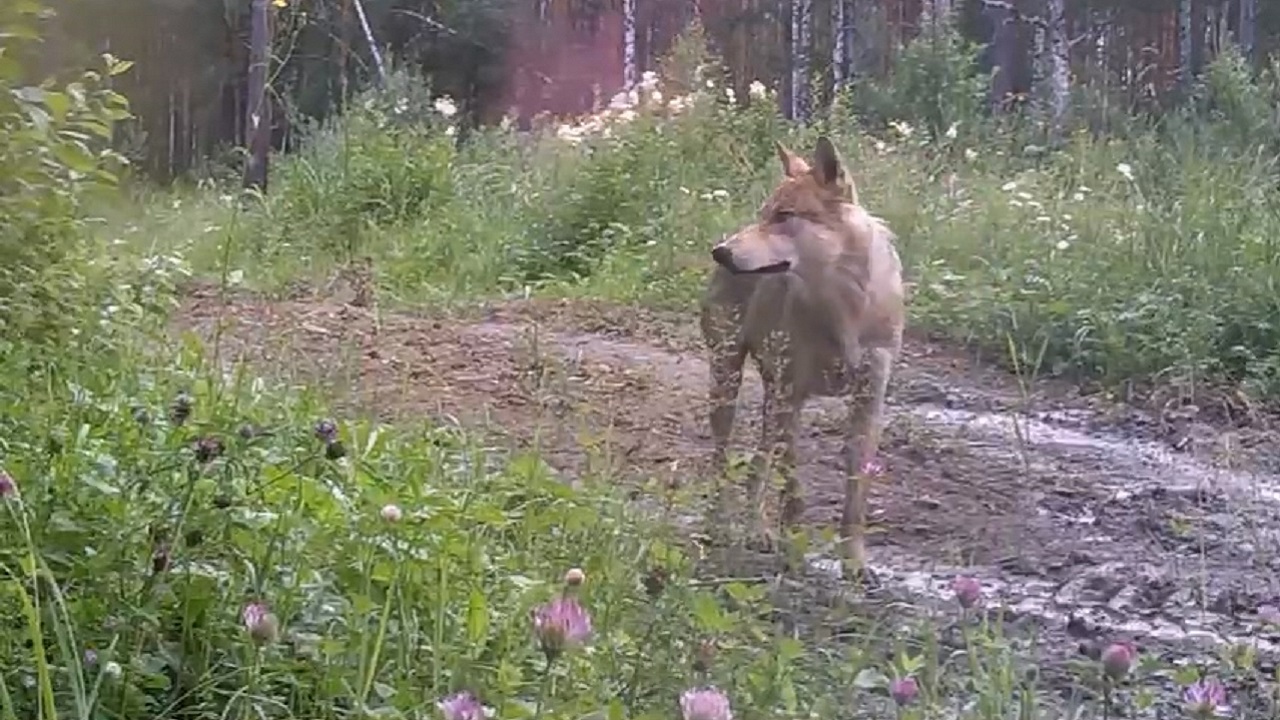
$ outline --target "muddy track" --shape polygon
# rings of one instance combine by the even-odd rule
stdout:
[[[1233,449],[1238,436],[1195,426],[1169,443],[1155,423],[1133,409],[1102,411],[1064,393],[1027,400],[1010,377],[972,365],[946,348],[910,340],[893,383],[884,449],[888,478],[872,491],[871,562],[885,585],[877,592],[924,606],[948,601],[946,586],[957,571],[980,577],[1015,625],[1028,626],[1067,655],[1083,640],[1128,636],[1150,650],[1179,656],[1208,654],[1222,643],[1248,640],[1257,645],[1265,665],[1276,660],[1280,638],[1256,618],[1259,605],[1280,603],[1280,477],[1261,468],[1265,449],[1246,455]],[[518,446],[535,446],[565,476],[599,472],[686,484],[701,482],[710,445],[704,410],[707,368],[687,320],[651,316],[631,308],[502,304],[469,315],[395,315],[312,301],[268,302],[245,297],[227,301],[197,293],[185,306],[179,324],[208,338],[221,322],[221,356],[260,362],[287,356],[293,373],[327,380],[357,408],[390,420],[431,417],[487,426]],[[810,506],[806,520],[816,527],[833,524],[843,488],[839,454],[844,405],[836,399],[814,399],[805,410],[798,448],[801,480]],[[743,388],[735,444],[741,452],[754,445],[760,393],[758,378],[751,369]],[[832,561],[816,546],[807,570],[813,583],[831,585]]]

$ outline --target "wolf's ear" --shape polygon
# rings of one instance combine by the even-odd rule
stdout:
[[[817,139],[814,154],[814,174],[821,184],[829,186],[842,182],[845,178],[843,162],[838,152],[828,137],[824,135]]]
[[[796,177],[810,171],[809,165],[801,158],[793,153],[788,149],[779,141],[775,141],[775,146],[778,157],[781,163],[784,174],[788,177]]]

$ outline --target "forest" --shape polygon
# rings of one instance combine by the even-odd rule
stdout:
[[[830,102],[833,89],[888,76],[904,47],[938,21],[953,25],[962,41],[977,45],[976,71],[992,75],[987,101],[995,113],[1029,97],[1041,98],[1057,117],[1075,100],[1092,123],[1108,123],[1107,113],[1157,112],[1186,95],[1189,85],[1227,45],[1237,47],[1248,65],[1261,70],[1280,41],[1280,7],[1260,0],[677,0],[437,0],[418,2],[407,0],[272,0],[261,5],[269,26],[272,146],[290,147],[298,127],[340,111],[345,98],[381,80],[392,65],[429,79],[433,91],[458,100],[467,125],[493,124],[509,113],[527,121],[538,113],[568,116],[590,112],[655,68],[690,21],[697,17],[740,98],[753,80],[776,89],[787,117],[807,117],[813,105]],[[151,177],[165,182],[245,142],[253,3],[234,0],[66,0],[36,68],[45,74],[107,51],[137,64],[119,83],[138,119],[126,142]]]

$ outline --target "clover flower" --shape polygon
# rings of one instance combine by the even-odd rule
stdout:
[[[732,720],[732,714],[728,697],[722,692],[716,688],[708,686],[701,688],[693,688],[685,691],[680,698],[680,705],[683,720]]]
[[[445,720],[483,720],[486,716],[482,704],[469,692],[464,691],[446,697],[437,702],[437,707]]]
[[[1225,716],[1229,709],[1226,698],[1226,689],[1219,680],[1201,680],[1189,686],[1184,690],[1183,699],[1187,712],[1195,718],[1208,718]]]
[[[592,632],[592,625],[589,613],[571,596],[560,596],[534,610],[532,615],[534,631],[549,661],[554,660],[563,650],[580,645],[588,639]]]
[[[266,603],[255,601],[247,604],[243,609],[241,615],[243,625],[255,644],[263,645],[274,641],[278,634],[278,624],[276,618],[269,610]]]
[[[1106,647],[1101,654],[1100,661],[1106,676],[1112,680],[1120,680],[1130,672],[1137,658],[1136,648],[1129,642],[1117,642]]]
[[[889,685],[889,694],[896,704],[900,706],[905,706],[914,702],[918,695],[919,691],[918,684],[914,677],[908,676],[892,680]]]

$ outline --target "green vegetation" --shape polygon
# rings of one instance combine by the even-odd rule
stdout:
[[[90,220],[118,160],[104,143],[125,105],[96,83],[127,66],[116,62],[64,90],[18,86],[16,73],[0,72],[0,539],[0,719],[429,718],[443,695],[472,690],[502,718],[674,718],[682,690],[709,683],[726,691],[737,717],[1057,717],[1061,686],[1038,675],[978,604],[909,626],[879,626],[864,609],[815,607],[786,612],[797,632],[780,631],[769,587],[746,579],[697,577],[697,548],[667,523],[632,506],[609,477],[582,477],[572,490],[535,456],[501,456],[467,431],[441,426],[389,427],[354,417],[327,424],[329,399],[267,380],[256,368],[225,369],[207,348],[171,340],[162,317],[186,271],[270,290],[370,256],[383,298],[414,306],[525,291],[688,308],[698,293],[711,240],[748,217],[776,176],[772,141],[807,149],[818,131],[832,133],[856,174],[865,203],[895,227],[914,286],[912,323],[994,348],[1012,347],[1042,368],[1115,382],[1192,381],[1237,385],[1258,401],[1280,393],[1280,260],[1275,127],[1280,76],[1253,78],[1227,54],[1206,75],[1196,106],[1155,126],[1099,139],[1080,132],[1059,148],[976,115],[966,81],[937,90],[962,93],[925,124],[859,122],[858,108],[892,106],[894,86],[859,87],[815,128],[789,127],[764,99],[740,111],[714,86],[539,134],[487,129],[457,148],[446,112],[400,109],[412,77],[353,103],[354,110],[314,131],[302,152],[278,159],[269,197],[247,199],[214,182],[171,194],[136,190],[132,208],[109,195],[105,223]],[[1096,700],[1147,709],[1154,701],[1127,649],[1111,649],[1102,662],[1070,667],[1069,704]],[[593,618],[590,642],[548,655],[536,640],[531,611],[561,594],[577,598]],[[1230,657],[1216,672],[1247,683],[1262,677],[1246,658]],[[13,39],[32,35],[27,18],[3,16],[0,29]],[[960,625],[960,641],[943,646],[936,625]]]
[[[614,112],[572,127],[535,136],[490,129],[457,150],[441,129],[446,118],[400,120],[395,102],[403,91],[353,104],[359,109],[317,131],[304,151],[281,160],[271,198],[233,221],[230,197],[204,192],[184,199],[174,221],[213,218],[222,233],[173,232],[155,220],[143,235],[146,242],[182,242],[175,248],[208,272],[225,260],[268,286],[366,254],[376,258],[385,292],[407,304],[520,290],[531,283],[549,293],[579,293],[686,308],[697,294],[712,239],[748,218],[776,177],[773,140],[808,149],[817,131],[831,132],[855,173],[865,204],[892,222],[915,290],[911,320],[917,328],[939,329],[1006,355],[1012,339],[1025,366],[1117,383],[1227,384],[1264,403],[1280,391],[1280,327],[1276,327],[1279,211],[1274,127],[1280,78],[1274,70],[1255,80],[1230,52],[1215,61],[1197,91],[1197,107],[1167,117],[1157,126],[1098,138],[1081,130],[1051,150],[1032,132],[1003,127],[980,115],[970,98],[983,87],[962,78],[935,91],[946,114],[916,126],[911,111],[878,127],[856,121],[861,107],[914,106],[896,85],[860,87],[814,128],[789,127],[764,101],[736,111],[718,91],[701,90],[697,104],[668,120],[669,109]],[[904,56],[901,73],[944,64],[928,53],[973,51],[954,42]]]

